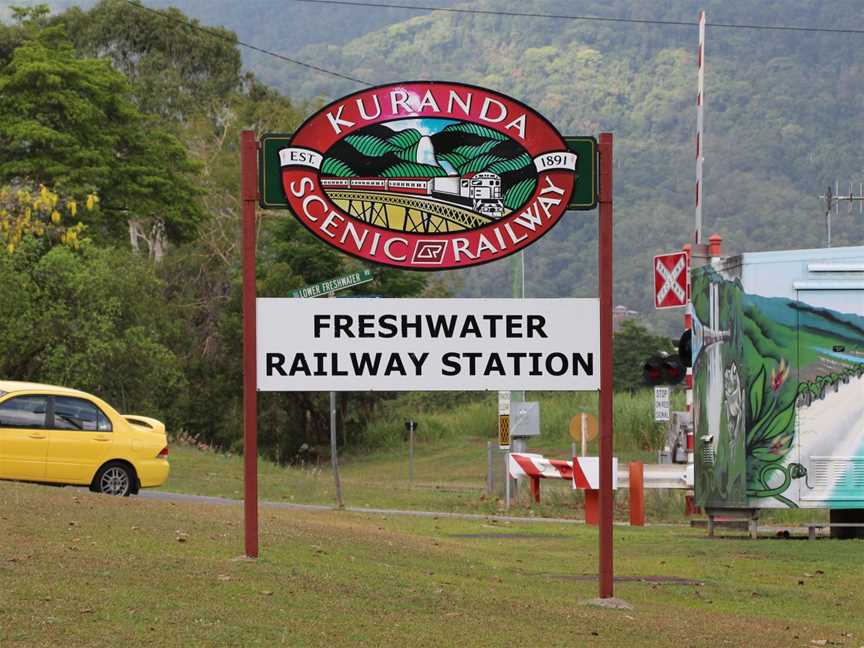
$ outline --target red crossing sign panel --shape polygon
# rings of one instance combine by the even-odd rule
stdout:
[[[654,257],[654,287],[655,307],[659,309],[681,307],[687,304],[689,297],[689,288],[688,281],[689,271],[686,252],[677,252],[675,253],[659,255]]]

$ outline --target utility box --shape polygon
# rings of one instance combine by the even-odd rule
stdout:
[[[540,436],[540,402],[511,401],[510,410],[510,431],[511,437],[515,437]]]
[[[864,522],[864,246],[754,253],[725,258],[692,270],[693,338],[692,342],[695,440],[695,503],[707,509],[823,508],[849,510]]]

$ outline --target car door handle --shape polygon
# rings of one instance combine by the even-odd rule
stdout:
[[[28,436],[33,439],[45,439],[47,435],[36,433],[32,433],[28,435]]]
[[[110,438],[106,437],[95,437],[94,440],[96,441],[103,442],[107,442],[111,440]]]

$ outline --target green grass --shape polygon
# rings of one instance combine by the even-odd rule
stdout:
[[[476,513],[496,513],[504,510],[503,493],[486,495],[487,443],[497,443],[497,394],[476,395],[446,394],[409,394],[385,403],[375,420],[371,421],[365,447],[340,453],[343,499],[348,506]],[[242,462],[240,456],[198,451],[180,444],[171,444],[172,475],[163,490],[238,498],[243,495]],[[282,467],[261,459],[259,463],[259,496],[264,500],[324,504],[335,503],[335,487],[328,459],[313,467]],[[656,450],[663,438],[660,426],[653,422],[653,394],[646,392],[635,395],[615,395],[615,452],[621,462],[632,460],[656,462]],[[561,459],[570,457],[572,441],[568,432],[570,418],[580,411],[597,412],[596,393],[529,393],[527,399],[541,401],[541,435],[529,439],[527,451]],[[511,514],[563,517],[582,517],[581,493],[574,494],[568,482],[543,481],[541,505],[530,503],[526,483],[514,499]],[[651,492],[645,498],[651,520],[682,520],[683,494]],[[408,418],[418,421],[413,482],[408,480],[408,444],[403,440],[404,423]],[[627,519],[627,493],[622,491],[616,495],[619,518]],[[494,446],[497,483],[503,484],[503,457]],[[597,440],[589,443],[589,454],[597,455]]]
[[[407,452],[381,451],[359,458],[349,458],[342,463],[340,470],[344,504],[351,507],[377,508],[482,514],[505,513],[505,506],[502,494],[487,496],[485,489],[486,445],[481,440],[465,440],[461,443],[418,446],[415,451],[414,482],[408,480]],[[238,499],[243,497],[243,464],[241,456],[202,451],[182,445],[171,445],[172,474],[168,481],[160,490],[190,494],[218,496]],[[265,501],[335,505],[335,486],[329,462],[313,468],[282,467],[264,460],[259,460],[258,498]],[[575,518],[583,518],[582,493],[572,491],[569,482],[544,480],[541,487],[541,505],[530,501],[526,482],[513,499],[508,514],[517,515]],[[650,491],[646,495],[646,507],[650,521],[682,521],[683,493]],[[616,514],[618,519],[627,520],[627,490],[616,491]],[[499,464],[498,478],[504,465]]]
[[[339,451],[344,502],[349,506],[489,514],[504,512],[503,492],[486,495],[487,442],[497,443],[497,396],[448,393],[408,394],[384,403],[371,424],[365,447]],[[176,442],[171,445],[172,475],[163,490],[241,499],[243,492],[243,469],[241,456],[200,451]],[[259,495],[262,500],[334,505],[336,491],[328,458],[318,465],[303,467],[280,466],[263,459],[259,461]],[[653,420],[653,394],[648,390],[634,395],[617,394],[615,400],[615,454],[623,464],[634,459],[653,464],[665,433]],[[572,440],[568,432],[570,418],[579,411],[597,412],[596,393],[529,393],[527,399],[541,401],[541,436],[530,438],[527,450],[555,458],[570,458]],[[512,502],[510,514],[570,518],[583,516],[581,492],[574,493],[566,481],[541,481],[542,504],[531,503],[526,482]],[[646,491],[646,510],[649,522],[685,522],[682,491]],[[826,520],[827,511],[763,511],[762,518],[766,523],[789,524]],[[408,481],[408,448],[403,436],[406,419],[418,420],[413,482]],[[619,521],[628,519],[627,490],[616,491],[616,514]],[[503,458],[495,448],[496,482],[502,484]],[[596,439],[587,447],[590,455],[598,454]],[[675,408],[681,408],[682,393],[676,395]]]
[[[466,393],[436,392],[432,393],[409,393],[382,404],[376,417],[369,422],[365,439],[367,448],[396,447],[402,444],[405,420],[412,419],[418,422],[417,439],[430,442],[452,439],[470,438],[497,440],[497,393],[474,394]],[[656,450],[662,446],[665,436],[664,425],[653,421],[654,408],[653,391],[643,390],[634,394],[624,392],[614,394],[614,426],[616,452],[625,460],[656,460]],[[568,432],[570,419],[578,413],[585,411],[596,415],[598,410],[598,395],[593,392],[526,392],[526,400],[540,402],[541,435],[530,440],[530,445],[539,449],[569,454],[572,441]],[[684,409],[684,392],[676,391],[673,395],[673,409]],[[596,446],[592,444],[591,449],[596,453]]]
[[[686,578],[702,584],[617,583],[616,594],[635,606],[635,610],[604,610],[579,604],[595,594],[597,530],[581,525],[531,525],[329,512],[317,513],[261,509],[261,559],[254,563],[237,559],[242,550],[242,509],[106,497],[80,491],[0,482],[0,646],[7,648],[58,646],[401,646],[495,647],[517,645],[579,646],[761,646],[861,645],[864,641],[864,572],[861,568],[862,541],[707,540],[703,533],[680,527],[616,529],[615,572],[620,576]]]

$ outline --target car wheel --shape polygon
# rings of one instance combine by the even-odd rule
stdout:
[[[94,483],[96,491],[104,494],[118,496],[128,496],[133,488],[133,472],[129,467],[121,463],[109,463],[102,467],[96,476]]]

